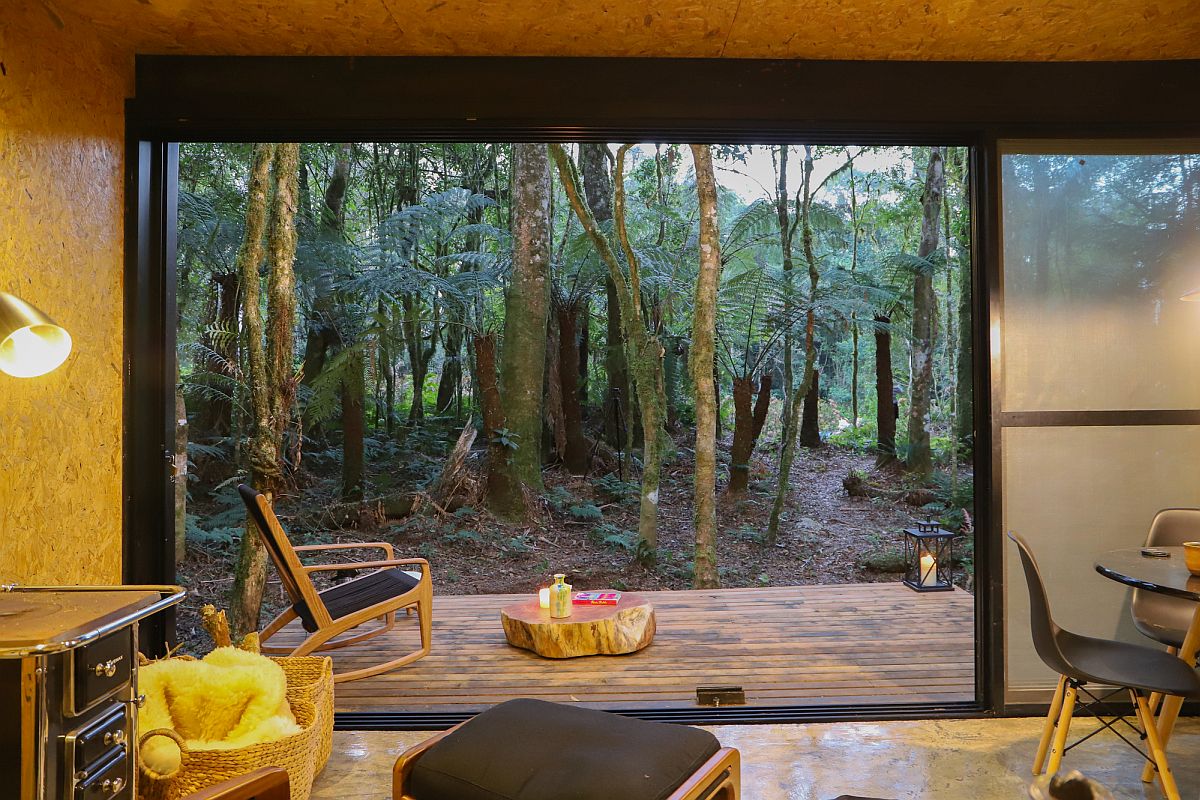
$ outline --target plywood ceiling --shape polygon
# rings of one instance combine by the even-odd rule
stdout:
[[[957,60],[1122,60],[1200,58],[1200,2],[1193,0],[741,0],[427,0],[37,0],[65,26],[84,24],[135,52],[170,54],[270,55],[504,55]]]

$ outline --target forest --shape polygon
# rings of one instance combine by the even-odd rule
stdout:
[[[964,534],[972,530],[971,257],[967,156],[965,148],[790,145],[424,143],[199,143],[181,145],[177,280],[178,391],[176,541],[180,578],[200,601],[228,607],[238,632],[256,628],[261,611],[283,601],[260,542],[248,532],[235,485],[245,481],[268,493],[295,544],[387,540],[402,554],[429,558],[438,594],[530,592],[561,570],[579,588],[660,589],[899,580],[898,531],[925,516]],[[970,588],[969,536],[959,578]]]

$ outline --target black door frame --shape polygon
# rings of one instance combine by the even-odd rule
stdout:
[[[135,97],[127,102],[125,532],[125,579],[159,584],[174,574],[167,454],[173,452],[174,308],[174,223],[178,141],[349,141],[645,141],[719,143],[941,144],[970,147],[971,162],[976,541],[976,703],[964,706],[821,711],[801,707],[705,712],[713,722],[918,717],[939,714],[1004,713],[1003,604],[999,419],[991,410],[994,360],[990,329],[1001,320],[998,141],[1008,139],[1187,137],[1200,134],[1200,105],[1188,102],[1200,75],[1200,61],[1056,63],[798,61],[697,59],[240,57],[138,56]],[[619,86],[651,87],[654,91],[614,93]],[[657,718],[699,721],[685,714],[657,714]],[[426,727],[454,721],[421,719]],[[388,728],[404,721],[375,721]]]

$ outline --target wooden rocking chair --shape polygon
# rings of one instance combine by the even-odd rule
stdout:
[[[413,653],[376,665],[334,675],[335,682],[350,681],[386,672],[424,657],[430,652],[432,589],[428,562],[421,558],[396,559],[391,545],[385,542],[314,545],[293,547],[274,513],[266,496],[249,486],[239,485],[238,490],[264,542],[292,604],[262,631],[260,641],[263,653],[302,656],[355,644],[385,633],[394,627],[396,611],[407,609],[410,614],[415,610],[419,623],[421,647]],[[386,559],[363,562],[304,565],[297,554],[350,549],[381,549]],[[297,617],[309,636],[296,648],[268,646],[267,641]],[[369,573],[318,592],[309,575],[317,572],[374,570]],[[377,618],[382,624],[360,633],[341,637],[354,628]],[[420,573],[405,571],[400,567],[419,567]]]

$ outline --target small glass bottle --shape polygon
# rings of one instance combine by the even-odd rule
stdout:
[[[570,584],[565,583],[565,574],[554,574],[555,582],[550,589],[550,617],[555,618],[562,618],[569,617],[572,611],[571,592],[572,588]]]

